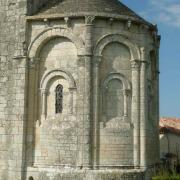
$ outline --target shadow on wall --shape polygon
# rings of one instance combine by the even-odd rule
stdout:
[[[27,7],[27,15],[34,15],[36,13],[47,4],[48,0],[28,0]]]

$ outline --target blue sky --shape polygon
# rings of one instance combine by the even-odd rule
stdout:
[[[180,0],[122,0],[123,3],[147,20],[153,23],[158,25],[159,30],[159,34],[163,37],[161,39],[160,58],[160,112],[160,116],[175,117],[180,117]]]

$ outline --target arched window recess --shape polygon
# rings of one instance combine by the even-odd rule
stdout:
[[[120,73],[110,73],[104,80],[102,84],[102,96],[105,96],[106,92],[105,93],[106,89],[107,91],[108,85],[112,80],[116,79],[120,81],[121,82],[122,82],[123,87],[122,91],[123,89],[124,103],[124,110],[123,114],[124,118],[128,117],[128,97],[130,96],[131,92],[131,85],[130,83],[124,75]],[[102,104],[105,104],[105,102],[103,102],[105,98],[105,97],[100,98],[102,99]]]
[[[46,119],[47,107],[47,94],[49,82],[53,79],[59,77],[59,78],[63,78],[67,80],[69,84],[70,100],[70,106],[69,113],[72,114],[73,114],[73,97],[76,90],[76,84],[74,79],[70,73],[62,70],[60,69],[55,69],[57,70],[50,71],[45,74],[42,79],[40,83],[41,96],[42,102],[42,113],[41,115],[42,119]],[[55,91],[55,114],[59,114],[63,112],[63,86],[60,84],[56,86]]]

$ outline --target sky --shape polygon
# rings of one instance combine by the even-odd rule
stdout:
[[[123,3],[147,20],[152,23],[158,25],[159,33],[161,36],[160,59],[160,117],[175,117],[180,118],[180,0],[121,0]]]

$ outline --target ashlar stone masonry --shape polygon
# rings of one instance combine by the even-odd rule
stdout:
[[[159,161],[158,121],[159,117],[159,50],[160,38],[158,34],[157,27],[146,21],[117,0],[24,0],[0,0],[0,180],[138,180],[150,180]]]

